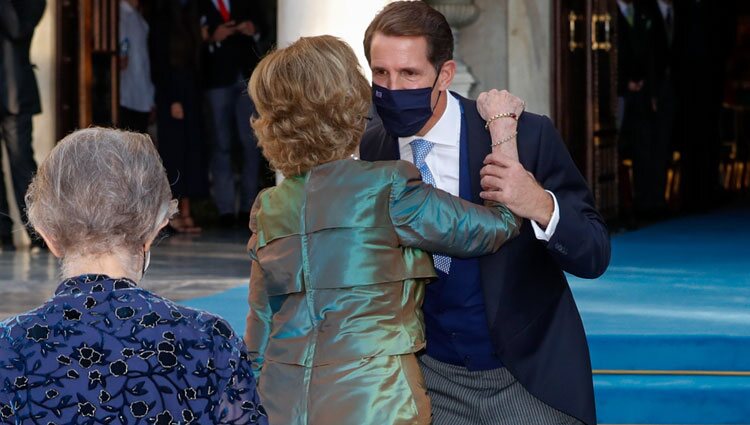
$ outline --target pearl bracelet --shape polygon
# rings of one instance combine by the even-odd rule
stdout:
[[[501,145],[509,141],[514,139],[517,135],[517,131],[513,132],[513,133],[506,137],[491,144],[491,148]]]
[[[485,129],[488,130],[491,123],[495,120],[501,118],[511,118],[517,121],[518,119],[518,115],[513,112],[506,112],[508,113],[503,113],[497,114],[491,117],[487,120],[485,125]]]

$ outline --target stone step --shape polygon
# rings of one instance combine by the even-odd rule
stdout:
[[[594,381],[598,420],[599,424],[729,424],[750,424],[750,376],[629,375],[594,375]]]

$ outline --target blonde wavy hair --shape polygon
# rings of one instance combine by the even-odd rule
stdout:
[[[348,44],[333,36],[324,35],[315,37],[304,37],[285,48],[274,51],[263,58],[255,69],[249,83],[249,92],[259,115],[251,121],[261,149],[272,167],[287,177],[301,174],[318,165],[347,157],[354,152],[364,131],[371,100],[371,89],[360,69],[356,56]]]

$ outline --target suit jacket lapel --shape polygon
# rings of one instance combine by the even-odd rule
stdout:
[[[467,138],[466,143],[469,159],[469,172],[471,184],[472,202],[480,204],[484,202],[479,196],[481,189],[479,172],[483,166],[484,159],[490,152],[491,139],[489,133],[484,128],[484,121],[479,114],[476,108],[476,103],[473,101],[454,94],[459,100],[463,110],[462,117],[462,126],[465,126]]]

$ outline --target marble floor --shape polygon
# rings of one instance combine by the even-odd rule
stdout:
[[[206,296],[225,291],[229,288],[246,285],[248,281],[250,262],[245,250],[248,235],[246,231],[235,230],[212,230],[200,235],[175,235],[163,238],[152,248],[151,264],[141,285],[161,295],[178,301]],[[57,260],[47,252],[32,254],[22,248],[14,252],[0,252],[0,319],[25,311],[40,304],[52,295],[59,282],[59,272]]]

